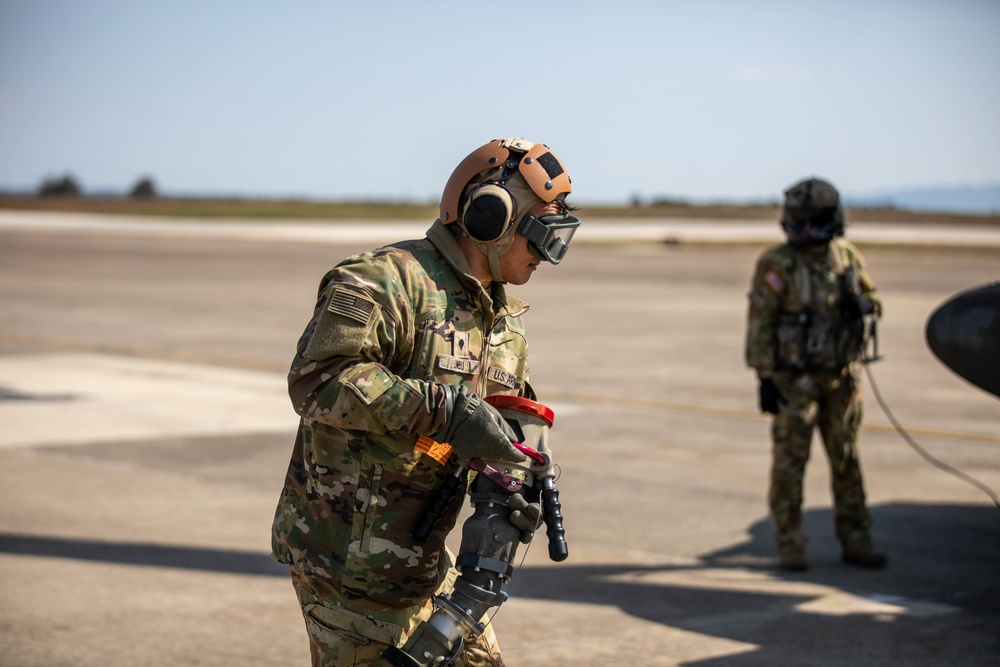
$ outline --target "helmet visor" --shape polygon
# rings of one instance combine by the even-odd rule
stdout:
[[[821,208],[795,208],[787,209],[786,219],[783,225],[791,242],[805,244],[822,244],[830,242],[840,229],[835,207],[823,207]]]
[[[556,265],[560,263],[566,254],[572,238],[581,223],[576,217],[567,214],[549,215],[538,217],[528,214],[523,219],[517,231],[522,235],[527,238],[530,251],[538,258]]]

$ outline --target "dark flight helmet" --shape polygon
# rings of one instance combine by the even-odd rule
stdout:
[[[838,191],[830,182],[811,176],[793,185],[784,192],[785,197],[781,221],[781,225],[787,236],[789,243],[796,245],[826,245],[836,236],[843,236],[845,231],[845,222],[843,209]]]

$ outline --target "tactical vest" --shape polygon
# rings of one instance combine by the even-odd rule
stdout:
[[[776,331],[776,360],[779,368],[801,372],[805,370],[838,370],[860,358],[863,329],[863,323],[859,319],[850,320],[844,316],[843,308],[846,298],[858,293],[856,273],[844,250],[836,245],[830,244],[825,263],[819,256],[813,261],[794,252],[795,266],[787,277],[787,292],[779,310]]]

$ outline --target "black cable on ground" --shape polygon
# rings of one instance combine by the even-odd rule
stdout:
[[[910,436],[896,419],[892,412],[882,397],[868,363],[864,367],[875,397],[881,408],[904,441],[927,461],[936,467],[979,489],[988,495],[999,509],[1000,507],[1000,498],[990,487],[961,471],[954,468],[934,457],[925,450]]]

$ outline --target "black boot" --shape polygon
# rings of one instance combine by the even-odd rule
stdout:
[[[888,559],[885,553],[876,550],[872,544],[870,538],[863,539],[843,544],[842,557],[843,562],[850,565],[874,569],[882,568],[886,565]]]

